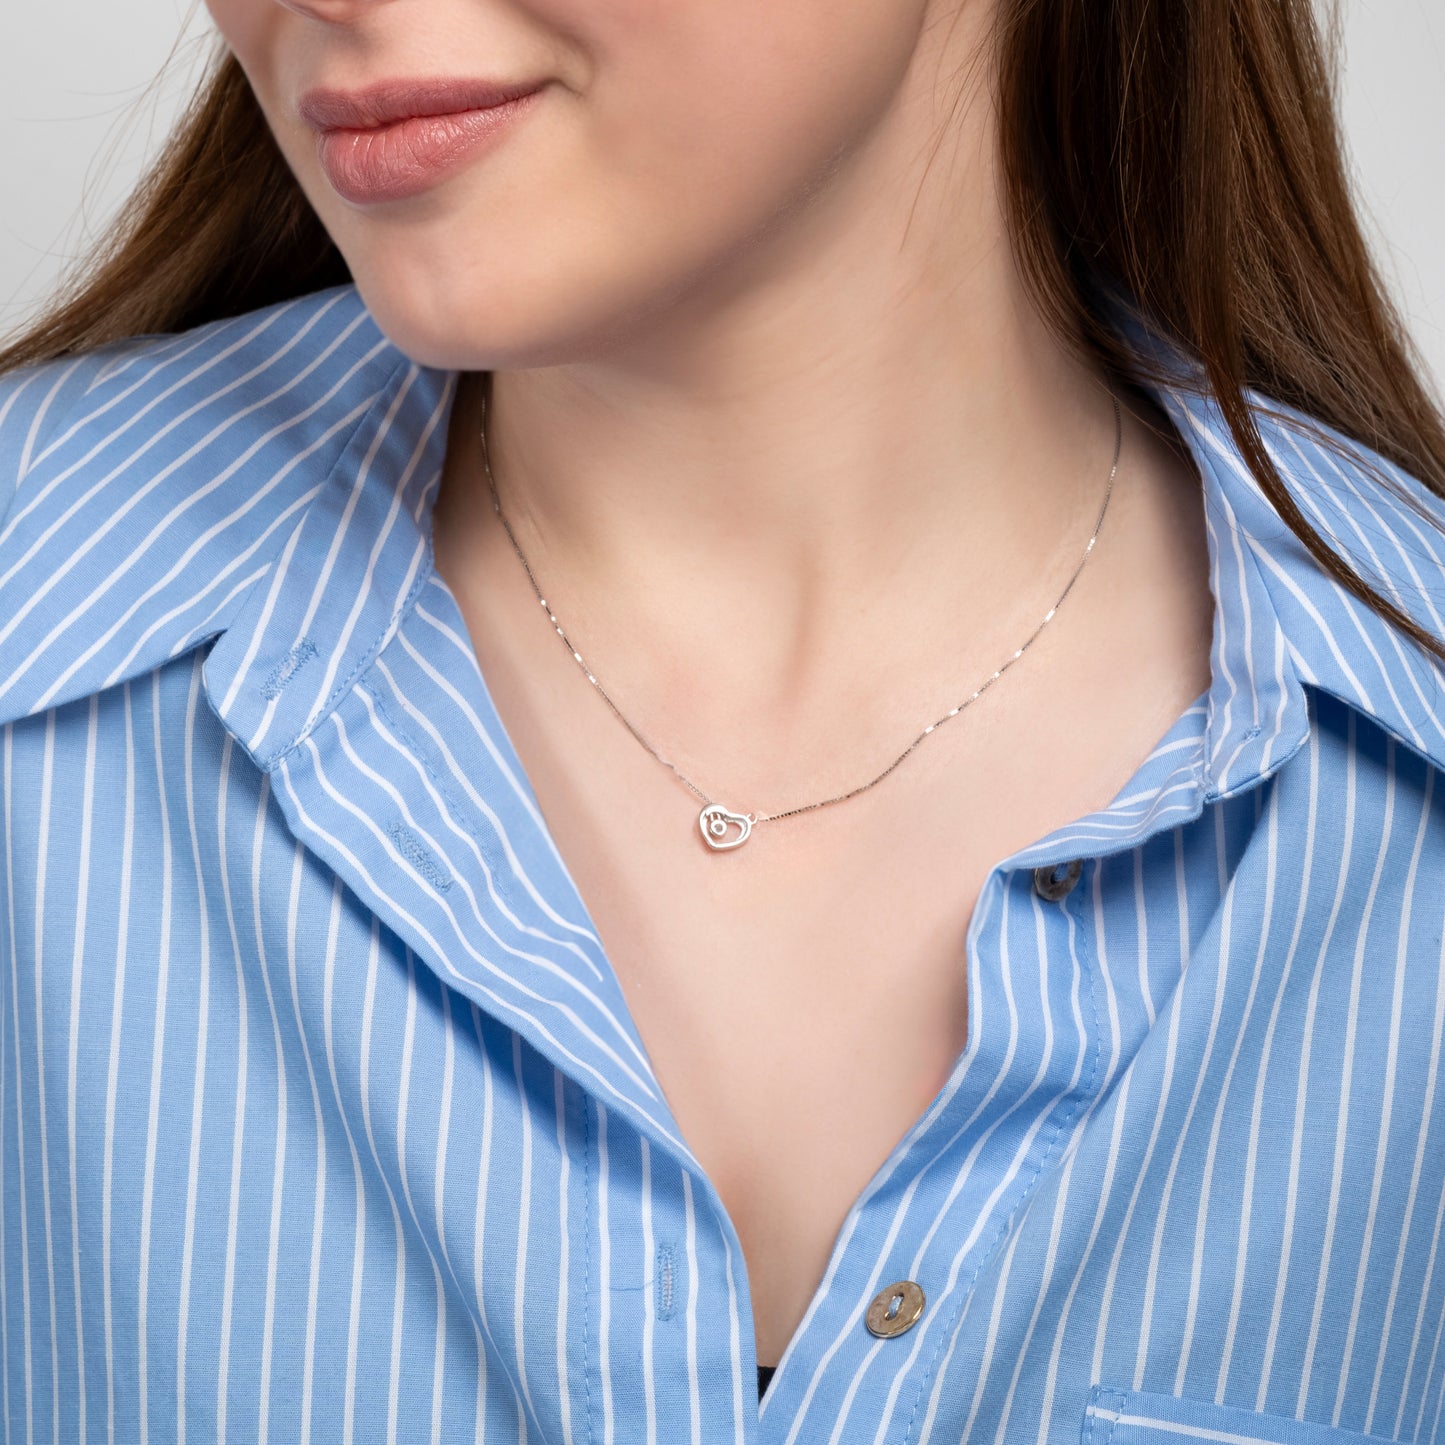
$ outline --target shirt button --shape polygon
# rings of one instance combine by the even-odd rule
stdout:
[[[1075,859],[1067,862],[1036,868],[1034,872],[1034,888],[1039,895],[1048,901],[1057,901],[1068,895],[1079,881],[1083,867],[1083,860]]]
[[[879,1292],[870,1303],[864,1320],[870,1332],[879,1337],[890,1338],[904,1333],[916,1323],[923,1311],[925,1296],[919,1285],[910,1280],[902,1280],[888,1286]]]

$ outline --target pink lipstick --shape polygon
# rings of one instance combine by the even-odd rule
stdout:
[[[301,117],[318,132],[318,155],[329,182],[343,198],[359,205],[401,199],[423,192],[439,182],[450,171],[499,143],[546,83],[539,81],[511,84],[481,80],[426,79],[386,81],[353,92],[319,88],[306,92],[298,107]]]

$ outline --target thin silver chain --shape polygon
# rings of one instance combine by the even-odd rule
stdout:
[[[870,781],[838,795],[773,814],[747,814],[751,824],[779,820],[845,801],[871,788],[891,774],[924,739],[979,698],[1006,670],[1019,660],[1053,617],[1069,594],[1095,546],[1111,497],[1122,448],[1122,416],[1118,396],[1111,390],[1116,432],[1114,453],[1104,498],[1093,530],[1079,562],[1061,594],[1028,639],[966,699],[929,725],[885,768]],[[489,461],[486,416],[491,384],[489,376],[482,395],[482,417],[480,431],[484,466],[494,508],[537,596],[556,632],[586,676],[618,718],[643,747],[668,768],[707,806],[713,806],[713,800],[660,752],[618,708],[567,635],[546,600],[531,567],[503,513]]]

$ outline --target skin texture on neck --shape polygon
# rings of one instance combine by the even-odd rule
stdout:
[[[834,263],[821,237],[816,267],[801,267],[787,304],[730,315],[677,350],[671,362],[601,363],[493,376],[488,451],[509,521],[560,616],[615,660],[611,678],[645,686],[623,654],[684,670],[688,659],[706,659],[714,696],[675,676],[667,692],[693,699],[688,711],[779,717],[815,688],[851,707],[879,691],[922,677],[986,672],[1031,633],[1076,562],[1104,494],[1114,435],[1107,392],[1067,362],[1022,303],[1002,241],[986,245],[964,281],[948,288],[899,248],[878,242]],[[460,545],[484,546],[477,406],[462,406],[462,463],[438,512],[439,553],[451,566],[468,567]]]
[[[925,28],[893,100],[811,191],[739,243],[715,273],[569,363],[492,374],[488,449],[508,518],[564,625],[591,644],[590,661],[652,721],[717,756],[724,736],[807,737],[812,719],[850,713],[882,748],[970,676],[980,681],[1032,632],[1078,559],[1103,495],[1114,438],[1109,395],[1044,326],[1021,289],[996,192],[984,31],[990,7],[973,4]],[[456,577],[516,566],[493,526],[477,442],[479,375],[457,405],[455,461],[437,511],[439,568]],[[880,695],[907,700],[896,712],[876,707]],[[714,719],[703,742],[696,718]]]

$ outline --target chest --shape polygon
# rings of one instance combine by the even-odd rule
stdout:
[[[535,705],[526,677],[497,656],[488,670],[492,694],[523,759],[551,833],[588,908],[669,1108],[725,1204],[743,1246],[759,1362],[777,1363],[822,1281],[849,1210],[948,1082],[970,1038],[970,927],[999,860],[1108,802],[1172,721],[1132,698],[1111,698],[1110,725],[1061,745],[1055,702],[997,712],[931,753],[921,749],[885,783],[837,807],[760,824],[743,847],[715,854],[697,837],[696,804],[583,692],[576,713]],[[1183,712],[1195,679],[1184,673],[1167,694],[1162,710]]]
[[[812,839],[805,860],[793,855],[798,841],[761,826],[745,846],[756,850],[744,879],[739,858],[706,855],[696,848],[684,826],[646,841],[625,862],[573,846],[574,871],[672,1113],[727,1207],[744,1249],[760,1363],[777,1363],[816,1288],[847,1211],[910,1125],[940,1090],[965,1044],[968,1024],[967,927],[977,889],[976,871],[909,866],[897,855],[884,863],[865,845]]]
[[[1073,636],[1047,635],[1005,688],[928,738],[877,786],[834,806],[760,824],[742,848],[714,854],[697,835],[698,802],[623,729],[536,620],[536,601],[494,551],[492,567],[446,569],[490,693],[601,941],[657,1079],[680,1129],[720,1194],[743,1246],[760,1362],[777,1362],[821,1282],[850,1208],[945,1086],[971,1037],[969,929],[999,860],[1107,804],[1209,681],[1210,595],[1196,546],[1184,571],[1161,544],[1178,502],[1120,515],[1141,596],[1074,598]],[[856,760],[854,786],[887,762],[859,748],[846,717],[808,730],[827,747],[795,747],[795,796],[718,799],[739,810],[781,812],[841,790],[822,785]],[[759,736],[759,754],[790,756],[787,736]],[[1124,676],[1110,662],[1123,652],[1138,664]]]

